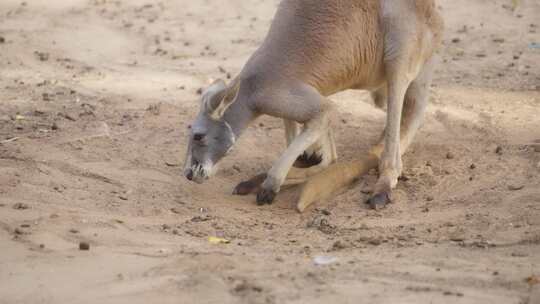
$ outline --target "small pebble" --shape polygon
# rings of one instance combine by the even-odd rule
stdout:
[[[90,244],[86,242],[80,242],[79,245],[79,249],[82,250],[89,250],[90,248]]]
[[[29,205],[28,205],[24,203],[17,203],[13,205],[13,209],[20,210],[22,210],[29,209]]]
[[[367,242],[370,244],[376,246],[380,245],[382,243],[380,239],[372,239]]]
[[[512,191],[516,191],[520,190],[524,188],[524,185],[510,185],[509,184],[508,189]]]
[[[501,146],[497,146],[495,152],[496,154],[501,155],[502,155],[503,150]]]
[[[475,169],[476,167],[476,165],[475,164],[471,164],[469,168],[471,169]]]
[[[452,152],[448,152],[446,155],[446,158],[449,159],[454,159],[455,156],[454,155]]]

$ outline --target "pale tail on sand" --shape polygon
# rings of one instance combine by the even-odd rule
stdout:
[[[326,199],[332,195],[353,183],[357,179],[368,172],[371,169],[377,167],[379,159],[375,153],[370,153],[365,157],[355,161],[343,163],[335,163],[319,173],[309,178],[303,186],[299,198],[297,205],[297,211],[302,212],[314,202]]]

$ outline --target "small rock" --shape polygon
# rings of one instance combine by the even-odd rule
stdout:
[[[38,58],[41,61],[47,61],[49,58],[49,54],[45,52],[43,52],[35,51],[34,53]]]
[[[90,244],[87,242],[80,242],[79,245],[79,249],[81,250],[85,250],[85,251],[90,249]]]
[[[196,94],[201,95],[202,95],[203,91],[203,90],[204,89],[201,88],[197,89]]]
[[[376,246],[380,245],[382,242],[381,240],[377,238],[372,238],[374,239],[371,239],[367,242],[370,244]]]
[[[5,42],[5,38],[1,36],[0,37],[0,44],[6,43]]]
[[[450,234],[449,239],[452,241],[456,242],[460,242],[465,240],[465,233],[463,230],[459,229],[457,229],[457,230]]]
[[[453,43],[458,43],[462,40],[461,39],[456,37],[457,38],[454,38],[450,41]]]
[[[39,247],[40,249],[44,249],[45,247],[45,245],[44,244],[40,244]]]
[[[73,228],[69,230],[69,232],[75,234],[79,233],[79,230],[75,229],[74,230]]]
[[[203,222],[211,220],[211,216],[209,215],[206,215],[202,216],[195,216],[189,221],[194,222]]]
[[[13,205],[13,209],[20,210],[25,210],[30,208],[29,205],[28,205],[24,203],[17,203]]]
[[[321,212],[323,215],[327,215],[327,216],[331,215],[331,212],[330,211],[326,209],[322,209]]]
[[[170,209],[170,211],[177,214],[181,214],[183,212],[178,208],[174,208],[174,207]]]
[[[474,163],[470,165],[469,168],[471,169],[475,169],[476,167],[476,166]]]
[[[512,185],[514,184],[510,185],[509,184],[508,189],[512,191],[516,191],[520,190],[524,188],[524,185]]]
[[[347,248],[347,247],[344,243],[339,240],[337,241],[335,241],[332,246],[332,250],[339,250]]]
[[[454,155],[452,152],[448,152],[446,155],[446,158],[449,159],[454,159],[455,156]]]
[[[434,197],[432,196],[427,196],[426,199],[426,201],[433,201],[434,199]]]
[[[120,199],[123,200],[128,200],[128,197],[123,195],[121,195],[117,197]]]
[[[28,233],[23,230],[19,228],[15,228],[14,231],[15,234],[19,235],[28,234]]]
[[[333,225],[328,222],[327,219],[323,218],[323,217],[319,215],[317,216],[316,216],[311,220],[307,223],[307,227],[310,228],[315,228],[322,232],[326,234],[334,234],[337,228]]]
[[[499,155],[502,155],[503,150],[501,146],[497,146],[495,150],[495,153]]]
[[[59,128],[56,122],[53,122],[52,126],[51,127],[52,130],[58,130]]]

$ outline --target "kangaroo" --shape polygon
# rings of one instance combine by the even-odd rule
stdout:
[[[231,149],[248,125],[262,114],[284,119],[287,147],[268,172],[238,185],[233,193],[240,194],[257,192],[256,199],[258,205],[271,204],[283,185],[303,167],[311,166],[310,175],[319,172],[336,162],[337,158],[331,124],[337,113],[328,96],[347,89],[371,90],[377,105],[387,105],[386,125],[380,141],[363,161],[356,162],[346,176],[330,185],[328,191],[336,190],[370,167],[378,167],[379,176],[372,195],[367,201],[372,208],[380,208],[391,202],[391,191],[397,184],[402,168],[401,156],[409,146],[423,119],[436,58],[435,52],[441,42],[443,23],[433,0],[283,0],[279,6],[268,33],[262,44],[252,55],[236,78],[228,84],[221,80],[215,81],[203,92],[200,111],[191,127],[186,156],[184,174],[187,179],[201,183],[214,173],[216,165]],[[344,168],[343,164],[335,164],[318,175],[318,185]],[[299,210],[310,203],[311,198],[299,203]],[[296,183],[306,180],[299,178]]]

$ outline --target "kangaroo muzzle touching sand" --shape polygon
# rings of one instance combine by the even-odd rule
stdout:
[[[391,201],[391,193],[402,171],[401,157],[411,143],[423,120],[435,59],[435,52],[441,41],[443,23],[433,0],[282,0],[265,40],[249,59],[237,77],[228,85],[221,80],[214,82],[203,92],[200,112],[191,126],[184,173],[189,180],[202,182],[211,176],[217,163],[229,152],[236,140],[253,120],[264,114],[284,119],[287,147],[268,172],[238,185],[235,194],[257,193],[257,204],[270,204],[284,184],[305,182],[307,177],[316,174],[313,182],[308,181],[298,207],[301,211],[319,196],[335,191],[356,178],[370,168],[378,166],[379,177],[368,203],[373,208],[382,207]],[[358,89],[371,91],[378,105],[387,104],[386,126],[381,139],[364,158],[349,165],[336,163],[337,155],[331,126],[332,118],[338,114],[328,96],[347,89]]]

